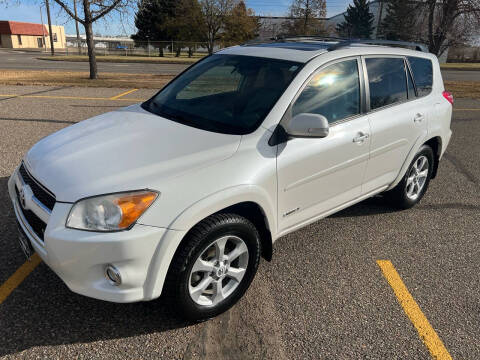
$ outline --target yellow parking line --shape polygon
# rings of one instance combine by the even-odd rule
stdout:
[[[435,331],[408,290],[391,262],[387,260],[377,260],[377,264],[381,269],[385,277],[392,288],[398,300],[404,311],[417,330],[420,337],[430,352],[433,359],[443,360],[452,359],[452,357]]]
[[[117,95],[110,98],[110,100],[115,100],[119,99],[119,98],[134,92],[138,90],[139,89],[133,89],[128,91],[127,91]]]
[[[8,297],[24,280],[41,262],[41,258],[36,254],[35,254],[19,268],[17,270],[5,283],[0,286],[0,304],[2,304]]]
[[[37,95],[20,95],[18,94],[14,95],[0,94],[0,98],[3,97],[8,97],[31,98],[39,98],[52,99],[75,100],[85,100],[108,101],[120,101],[139,102],[147,100],[145,99],[130,98],[124,99],[119,98],[113,99],[114,98],[96,97],[85,97],[63,96],[59,96]]]

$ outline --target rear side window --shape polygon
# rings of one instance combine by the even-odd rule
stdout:
[[[433,73],[432,64],[431,60],[423,58],[415,57],[407,57],[409,63],[412,71],[415,83],[417,90],[418,96],[425,96],[429,94],[432,90],[433,78]]]
[[[370,106],[372,110],[395,103],[407,100],[407,85],[404,62],[403,58],[366,58],[365,60],[367,69],[370,95]]]
[[[321,70],[313,76],[294,104],[292,110],[292,116],[302,113],[311,113],[325,116],[328,120],[331,123],[359,114],[360,112],[360,90],[357,60],[353,59],[333,64]]]

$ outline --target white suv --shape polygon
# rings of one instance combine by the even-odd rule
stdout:
[[[148,101],[86,120],[44,138],[31,148],[11,177],[8,186],[20,229],[21,246],[29,255],[34,249],[73,292],[113,302],[131,302],[154,299],[163,294],[184,317],[197,320],[212,317],[230,308],[247,290],[257,270],[260,257],[271,259],[273,242],[280,237],[378,193],[400,208],[409,208],[421,200],[451,137],[452,96],[445,91],[437,58],[425,52],[375,45],[284,40],[270,43],[232,47],[205,58],[182,73]]]

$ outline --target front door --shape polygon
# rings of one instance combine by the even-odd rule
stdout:
[[[356,57],[326,65],[314,74],[291,107],[292,117],[301,113],[311,113],[323,115],[329,120],[330,132],[326,138],[296,138],[279,145],[277,157],[278,187],[278,208],[279,232],[290,231],[321,216],[327,212],[360,196],[362,183],[369,155],[370,137],[370,128],[367,116],[362,115],[361,78],[358,69],[360,62]]]
[[[43,46],[43,39],[41,38],[37,38],[37,43],[39,48],[42,48]]]

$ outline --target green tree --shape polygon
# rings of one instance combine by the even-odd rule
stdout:
[[[378,32],[381,37],[390,40],[413,41],[416,37],[414,29],[415,27],[415,8],[409,1],[403,0],[388,0],[387,2],[386,15],[382,21]]]
[[[230,46],[243,43],[256,37],[260,26],[259,22],[252,9],[247,9],[244,1],[240,1],[233,9],[230,15],[226,17],[221,39],[224,46]]]
[[[289,16],[293,20],[285,22],[284,28],[288,35],[316,35],[325,34],[325,30],[323,23],[320,19],[326,17],[326,0],[293,0],[293,1],[289,9]]]
[[[169,29],[165,25],[175,14],[176,4],[176,0],[139,0],[138,5],[138,9],[135,15],[135,25],[137,29],[137,33],[131,36],[133,40],[142,42],[153,41],[151,42],[160,41],[171,40]],[[159,43],[159,56],[163,56],[163,48],[169,44],[165,44]]]
[[[368,39],[372,37],[374,16],[370,11],[366,0],[354,0],[353,6],[350,4],[345,15],[345,19],[342,23],[338,24],[336,29],[340,36],[351,38],[361,38]]]
[[[174,14],[163,23],[163,27],[170,38],[176,40],[176,56],[180,56],[180,52],[183,47],[188,47],[189,58],[193,55],[196,45],[195,43],[202,41],[202,35],[205,31],[205,23],[198,0],[179,0],[176,6]]]

